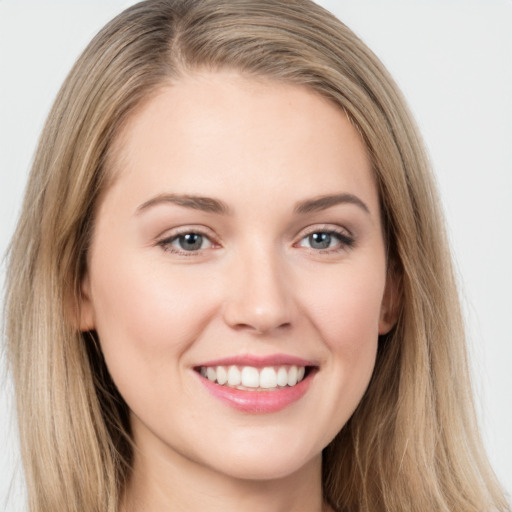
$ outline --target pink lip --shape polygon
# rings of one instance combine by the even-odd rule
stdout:
[[[235,356],[219,359],[209,361],[198,364],[197,367],[222,366],[228,366],[232,365],[241,366],[247,366],[260,367],[285,365],[308,366],[318,366],[318,363],[297,357],[284,354],[273,354],[275,355],[263,356],[248,355],[240,356]]]
[[[214,397],[234,408],[241,411],[254,414],[261,413],[270,413],[280,411],[303,397],[307,391],[311,383],[313,376],[312,374],[305,377],[301,382],[294,386],[278,389],[271,391],[248,391],[222,386],[207,379],[196,373],[202,384]]]
[[[194,371],[201,383],[212,396],[228,405],[240,411],[253,414],[278,412],[302,398],[307,392],[316,372],[312,367],[317,367],[318,364],[293,356],[282,354],[276,354],[269,356],[236,356],[208,361],[196,366]],[[294,386],[262,391],[251,391],[241,390],[218,384],[205,378],[197,371],[200,367],[219,366],[231,366],[229,365],[262,367],[269,366],[291,365],[311,367],[303,380]]]

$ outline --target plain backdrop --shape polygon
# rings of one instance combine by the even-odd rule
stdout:
[[[512,489],[512,332],[509,324],[512,315],[512,0],[325,0],[320,3],[332,11],[364,40],[385,63],[403,90],[425,138],[442,196],[460,283],[460,290],[468,326],[471,359],[479,416],[488,453],[499,478],[510,493]],[[37,139],[56,92],[75,59],[93,35],[112,17],[133,2],[122,0],[31,0],[0,0],[0,253],[4,255],[19,212],[24,187]],[[12,404],[12,391],[9,380],[4,374],[5,361],[2,356],[0,403],[0,510],[23,510],[23,490]],[[4,283],[5,266],[0,267],[0,286]]]

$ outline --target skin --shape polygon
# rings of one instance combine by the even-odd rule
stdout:
[[[104,195],[99,208],[84,281],[80,328],[97,330],[109,370],[129,408],[136,448],[133,474],[124,495],[123,510],[180,511],[322,511],[321,480],[321,451],[345,424],[364,394],[374,367],[379,334],[387,333],[395,321],[391,309],[393,284],[388,281],[378,195],[365,147],[341,109],[306,88],[244,77],[228,71],[196,74],[164,87],[131,117],[114,146],[114,182]],[[230,407],[207,392],[193,368],[202,362],[235,355],[264,356],[277,353],[296,356],[315,362],[318,368],[304,397],[277,413],[251,414]],[[220,199],[230,213],[215,213],[156,199],[163,194],[185,194]],[[294,211],[298,202],[334,194],[351,194],[365,205],[344,202],[304,213]],[[310,234],[334,231],[354,241],[347,245],[335,234],[328,249],[312,247]],[[203,233],[201,250],[181,251],[176,233]]]

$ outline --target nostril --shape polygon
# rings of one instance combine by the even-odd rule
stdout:
[[[271,322],[266,323],[260,322],[254,322],[250,324],[248,323],[239,323],[231,326],[234,330],[239,331],[251,331],[257,334],[266,334],[273,331],[283,330],[287,330],[291,328],[291,322],[285,322],[278,324]]]
[[[243,330],[260,334],[268,333],[278,329],[282,330],[290,328],[294,322],[297,310],[290,287],[290,280],[285,278],[286,274],[282,269],[277,267],[277,262],[269,258],[268,254],[259,250],[257,254],[243,252],[244,258],[240,266],[235,266],[226,285],[226,294],[222,312],[225,321],[230,327],[239,331]]]

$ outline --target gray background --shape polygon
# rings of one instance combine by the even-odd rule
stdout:
[[[510,493],[512,486],[512,337],[509,324],[512,312],[512,0],[325,0],[320,3],[331,10],[365,40],[389,68],[403,90],[423,132],[437,177],[444,205],[460,282],[461,294],[467,320],[472,364],[479,416],[487,449],[498,476]],[[0,254],[5,252],[19,212],[25,182],[38,135],[57,90],[78,54],[101,26],[131,2],[119,0],[90,1],[78,0],[45,1],[37,0],[0,0]],[[23,510],[23,491],[12,407],[12,390],[4,369],[4,359],[0,355],[0,510]],[[0,266],[0,286],[4,281],[5,265]]]

